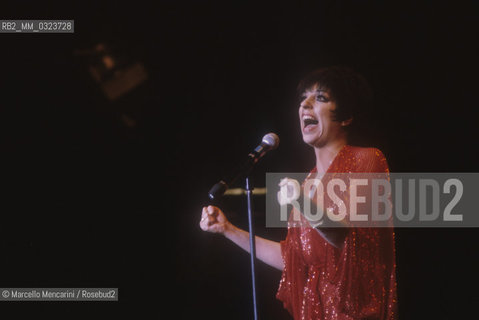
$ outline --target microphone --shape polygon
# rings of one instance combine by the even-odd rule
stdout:
[[[253,152],[250,153],[247,160],[231,178],[220,181],[213,186],[208,193],[209,198],[213,200],[217,199],[223,195],[228,188],[236,182],[238,178],[248,175],[252,170],[254,166],[268,151],[273,150],[277,148],[279,144],[279,137],[274,133],[267,133],[263,138],[261,144],[256,147]]]

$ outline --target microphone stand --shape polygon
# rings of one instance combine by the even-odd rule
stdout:
[[[253,167],[256,162],[254,157],[250,154],[250,159],[245,165],[246,170],[243,171],[246,172],[245,185],[247,204],[249,232],[250,258],[251,273],[252,287],[253,307],[254,311],[254,320],[258,320],[258,311],[256,289],[256,281],[255,266],[256,254],[255,237],[253,215],[253,205],[252,198],[253,188],[250,181],[249,174]],[[209,194],[210,199],[216,199],[224,193],[228,186],[224,181],[220,181],[220,182],[214,185],[210,191]]]
[[[257,304],[256,285],[255,264],[256,256],[255,235],[254,231],[253,210],[252,196],[253,188],[251,184],[248,175],[245,180],[245,187],[247,199],[248,222],[249,226],[249,234],[250,256],[251,273],[252,287],[253,307],[254,315],[254,320],[258,320],[258,309]]]
[[[256,290],[256,282],[255,265],[256,255],[255,238],[253,216],[253,207],[252,198],[253,188],[250,182],[249,176],[255,165],[259,160],[267,151],[275,149],[279,143],[279,137],[273,133],[269,133],[263,137],[262,143],[254,149],[254,151],[248,155],[248,159],[232,178],[225,181],[222,180],[213,186],[209,191],[208,195],[211,200],[214,200],[223,195],[228,188],[228,186],[233,184],[240,177],[246,176],[245,183],[245,187],[247,199],[248,220],[249,228],[250,262],[251,268],[252,291],[254,314],[254,320],[258,320],[258,310]]]

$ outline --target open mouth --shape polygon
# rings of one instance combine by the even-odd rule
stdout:
[[[317,120],[313,117],[309,115],[305,115],[303,118],[304,128],[307,128],[309,126],[316,125],[318,124],[318,120]]]

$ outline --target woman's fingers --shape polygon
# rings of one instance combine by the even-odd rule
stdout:
[[[207,231],[211,228],[209,227],[213,225],[217,222],[216,219],[216,211],[214,207],[213,206],[209,206],[207,207],[203,207],[202,212],[200,223],[200,226],[202,230]]]
[[[218,215],[218,208],[215,207],[210,205],[210,206],[207,207],[207,212],[210,216],[215,217]]]
[[[200,228],[205,231],[207,231],[209,223],[209,214],[207,212],[207,208],[205,207],[203,207],[202,212],[200,223]]]
[[[208,215],[208,225],[210,226],[216,223],[216,217],[217,213],[216,212],[215,207],[211,206],[208,206],[206,210]]]

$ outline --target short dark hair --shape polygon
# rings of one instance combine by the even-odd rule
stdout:
[[[341,122],[353,118],[353,124],[357,124],[364,114],[368,112],[371,107],[373,95],[371,87],[365,78],[348,67],[344,66],[332,66],[316,70],[310,73],[300,81],[297,89],[299,97],[308,89],[317,84],[320,88],[328,91],[331,99],[336,103],[336,109],[333,115],[333,120]]]

